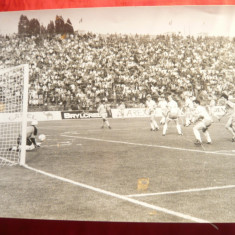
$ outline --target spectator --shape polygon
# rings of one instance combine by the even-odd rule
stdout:
[[[164,93],[173,93],[177,96],[187,91],[200,98],[207,104],[208,100],[201,91],[210,96],[217,96],[226,90],[231,92],[235,90],[233,69],[235,65],[234,57],[235,53],[235,41],[225,37],[184,37],[180,35],[161,35],[153,36],[145,35],[141,36],[121,35],[101,35],[89,33],[82,35],[75,35],[62,40],[58,37],[41,39],[42,43],[37,46],[38,37],[29,37],[21,38],[16,35],[12,35],[7,38],[0,36],[0,68],[8,67],[28,63],[30,67],[29,105],[44,108],[44,104],[48,103],[48,108],[62,104],[64,110],[71,107],[76,103],[84,110],[92,109],[96,102],[105,97],[109,101],[121,102],[126,100],[131,106],[146,102],[146,94],[150,94],[155,98]]]

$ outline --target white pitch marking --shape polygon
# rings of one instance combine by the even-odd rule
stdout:
[[[136,131],[138,129],[135,128],[136,129],[130,128],[132,129],[112,129],[112,131]],[[91,129],[86,131],[91,132],[99,132],[105,130],[103,129],[95,129],[91,130]],[[150,128],[138,128],[139,131],[140,130],[147,130]]]
[[[173,191],[169,191],[156,193],[140,194],[126,195],[128,197],[138,197],[155,196],[162,195],[173,194],[184,193],[197,192],[204,191],[217,190],[224,189],[235,188],[235,185],[229,185],[225,186],[212,187],[204,188],[191,189],[185,190]]]
[[[69,132],[71,131],[67,132],[62,132],[65,134],[81,134],[75,131]]]
[[[40,129],[50,129],[55,127],[58,128],[56,127],[68,128],[73,126],[48,126],[46,127],[40,127]],[[113,127],[112,131],[128,131],[133,130],[131,131],[137,130],[136,128],[122,129],[114,129]],[[88,130],[84,129],[84,131],[91,132],[96,132],[103,131],[103,129],[90,129]],[[70,134],[79,134],[81,133],[69,132],[65,132],[63,133]],[[138,130],[147,130],[150,128],[138,128]]]
[[[211,222],[201,219],[188,215],[178,212],[173,211],[165,208],[153,205],[140,201],[130,198],[126,196],[121,195],[114,193],[98,188],[81,183],[62,177],[36,169],[26,165],[23,165],[25,168],[39,173],[55,179],[60,180],[64,182],[70,183],[77,186],[91,190],[102,194],[106,195],[123,200],[141,206],[152,209],[158,211],[168,214],[178,217],[195,222],[202,223],[209,223]]]
[[[72,143],[68,141],[66,142],[58,142],[57,144],[53,145],[43,145],[43,147],[55,147],[68,146],[72,145]]]
[[[61,128],[59,127],[63,128],[67,128],[65,129],[72,128],[74,127],[72,126],[63,126],[59,125],[61,126],[48,126],[40,127],[40,130],[48,129]],[[67,131],[69,132],[65,132],[63,133],[74,134],[80,134],[78,132],[74,131]],[[45,135],[48,136],[50,135]]]
[[[64,126],[58,125],[60,126],[55,126],[51,125],[53,126],[48,126],[40,127],[40,129],[45,129],[57,127],[68,128],[70,126]],[[72,127],[72,126],[71,125],[71,127]]]
[[[62,142],[58,142],[58,144],[61,144],[69,145],[73,144],[69,141],[64,141]]]
[[[160,148],[174,150],[183,151],[194,152],[207,154],[211,154],[229,156],[235,156],[235,154],[225,153],[216,152],[212,151],[205,151],[193,149],[189,149],[174,147],[158,145],[145,144],[137,143],[128,142],[112,140],[108,140],[95,138],[86,137],[76,136],[70,136],[62,134],[61,136],[73,138],[83,139],[88,140],[97,141],[113,143],[122,144],[131,145],[140,146],[149,147]]]
[[[69,144],[59,144],[57,145],[43,145],[43,149],[45,147],[57,147],[70,146]]]
[[[57,142],[61,140],[61,139],[56,138],[52,139],[48,139],[48,137],[45,142],[49,142],[47,141],[52,142],[53,142],[53,141],[57,143],[66,143],[71,142],[75,139],[69,139],[68,141],[62,142]]]
[[[220,151],[216,151],[214,152],[221,153],[226,153],[235,152],[235,150],[218,150]]]

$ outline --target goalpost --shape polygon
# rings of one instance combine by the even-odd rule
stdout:
[[[10,166],[19,164],[23,165],[25,164],[26,148],[26,136],[27,120],[28,98],[28,88],[29,68],[27,64],[18,66],[4,69],[0,70],[0,166],[10,165]],[[18,148],[18,141],[21,141],[20,148]]]

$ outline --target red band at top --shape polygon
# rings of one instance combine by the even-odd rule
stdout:
[[[135,6],[162,6],[185,5],[235,5],[235,0],[0,0],[0,11],[14,11],[29,10],[52,9],[75,8],[101,7],[112,7]]]

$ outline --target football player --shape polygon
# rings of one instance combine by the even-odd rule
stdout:
[[[118,107],[119,111],[120,109],[121,118],[124,119],[125,113],[125,104],[126,103],[122,102],[121,103]]]
[[[32,150],[36,148],[39,148],[40,146],[36,141],[36,137],[38,133],[37,124],[38,126],[38,121],[34,120],[33,119],[30,126],[27,126],[26,133],[26,150]],[[19,135],[19,137],[17,139],[17,147],[13,147],[7,150],[9,150],[9,151],[13,150],[18,151],[21,149],[21,135]]]
[[[225,107],[225,112],[223,116],[228,115],[229,115],[229,118],[225,126],[225,127],[232,135],[232,142],[235,142],[235,103],[234,103],[230,101],[229,100],[227,95],[226,94],[222,94],[221,98],[222,97],[224,99],[226,108]]]
[[[161,95],[160,99],[159,97],[158,107],[161,109],[162,117],[160,121],[160,124],[163,125],[165,124],[166,117],[168,112],[167,107],[167,101],[165,99],[164,95]]]
[[[177,131],[179,135],[183,135],[181,129],[181,125],[179,123],[180,110],[176,101],[174,100],[173,99],[171,95],[167,97],[169,98],[168,99],[167,108],[168,109],[165,123],[163,127],[163,136],[167,135],[166,134],[167,126],[168,128],[168,123],[173,120],[176,124]]]
[[[103,123],[102,124],[102,128],[101,126],[102,130],[104,128],[104,124],[106,124],[109,129],[111,129],[111,127],[107,119],[107,108],[105,102],[105,100],[104,100],[100,101],[100,102],[97,110],[102,119]]]
[[[184,109],[185,117],[185,126],[188,127],[191,123],[192,119],[192,115],[194,107],[192,99],[193,98],[186,95],[185,97],[185,101],[183,109]]]
[[[211,125],[213,122],[213,120],[207,111],[206,108],[200,105],[200,101],[198,100],[194,100],[194,104],[195,108],[194,116],[193,120],[195,124],[193,128],[193,132],[196,139],[195,145],[202,145],[202,142],[200,134],[200,130],[203,132],[207,140],[207,144],[211,144],[211,140],[210,135],[208,131],[208,129]]]
[[[146,103],[147,111],[150,116],[150,123],[151,129],[149,130],[154,131],[160,130],[159,129],[158,125],[155,119],[155,110],[157,106],[155,101],[151,98],[151,95],[147,95],[146,98],[147,98]]]

